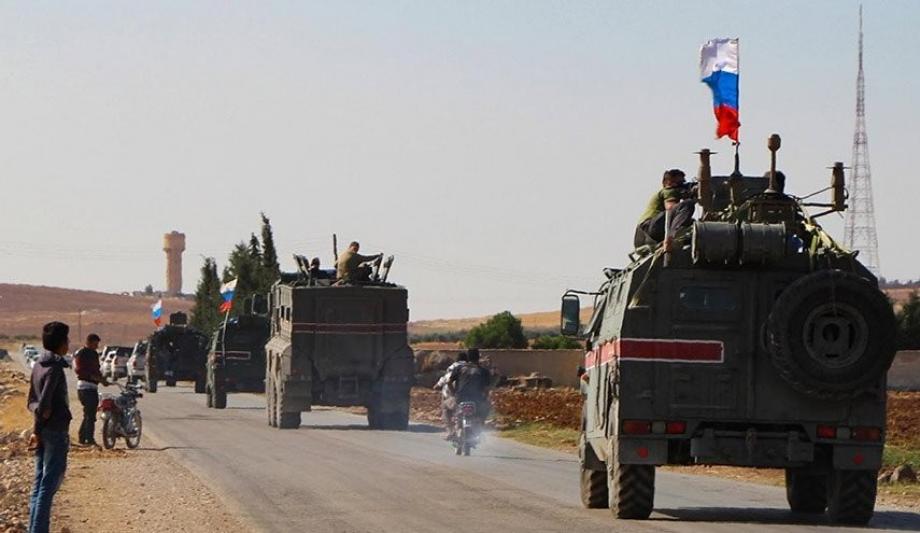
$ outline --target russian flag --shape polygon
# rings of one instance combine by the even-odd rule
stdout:
[[[232,307],[232,303],[237,282],[237,279],[233,279],[220,286],[220,293],[223,300],[220,306],[220,312],[228,313]]]
[[[718,123],[716,133],[717,139],[727,135],[733,141],[738,142],[739,118],[739,39],[722,38],[710,40],[700,48],[700,59],[701,81],[712,89],[714,112]]]
[[[161,322],[162,310],[162,298],[155,303],[155,304],[151,306],[151,315],[156,326],[160,326]]]

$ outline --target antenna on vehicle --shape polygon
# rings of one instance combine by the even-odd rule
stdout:
[[[333,240],[333,246],[334,262],[337,266],[338,259],[337,244],[337,236],[334,232],[332,236]]]

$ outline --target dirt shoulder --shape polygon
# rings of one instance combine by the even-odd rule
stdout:
[[[186,468],[170,457],[167,451],[154,446],[155,441],[144,435],[141,448],[128,451],[120,441],[112,451],[72,446],[64,482],[55,500],[52,531],[59,533],[106,532],[162,533],[179,531],[195,533],[250,531],[250,527],[220,500],[218,496]],[[26,439],[32,421],[24,405],[28,384],[17,363],[0,359],[0,489],[0,533],[18,533],[26,530],[33,461],[26,449]],[[76,442],[77,420],[72,425],[71,441]],[[77,417],[79,405],[73,397],[72,407]]]

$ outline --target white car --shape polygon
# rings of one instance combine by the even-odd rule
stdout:
[[[147,350],[147,341],[141,340],[136,343],[134,347],[131,355],[127,362],[127,373],[129,381],[137,383],[136,382],[141,379],[145,379],[145,366]]]
[[[115,350],[109,350],[108,346],[103,349],[102,354],[100,357],[100,373],[104,376],[108,376],[111,374],[112,364],[112,359],[114,359]]]
[[[103,369],[102,374],[114,380],[128,376],[127,365],[128,360],[132,353],[132,347],[122,346],[111,346],[107,348],[106,359],[109,363],[107,372]]]

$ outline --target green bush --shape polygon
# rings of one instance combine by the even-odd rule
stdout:
[[[575,339],[564,337],[560,335],[544,335],[535,339],[530,348],[537,349],[549,349],[553,350],[564,349],[577,349],[583,347],[582,343]]]
[[[898,335],[897,344],[899,349],[906,350],[915,350],[920,349],[920,297],[917,292],[912,292],[908,300],[896,314],[898,329]]]
[[[488,321],[471,329],[464,340],[465,346],[469,347],[493,349],[511,349],[528,348],[528,343],[520,320],[507,311],[492,316]]]

